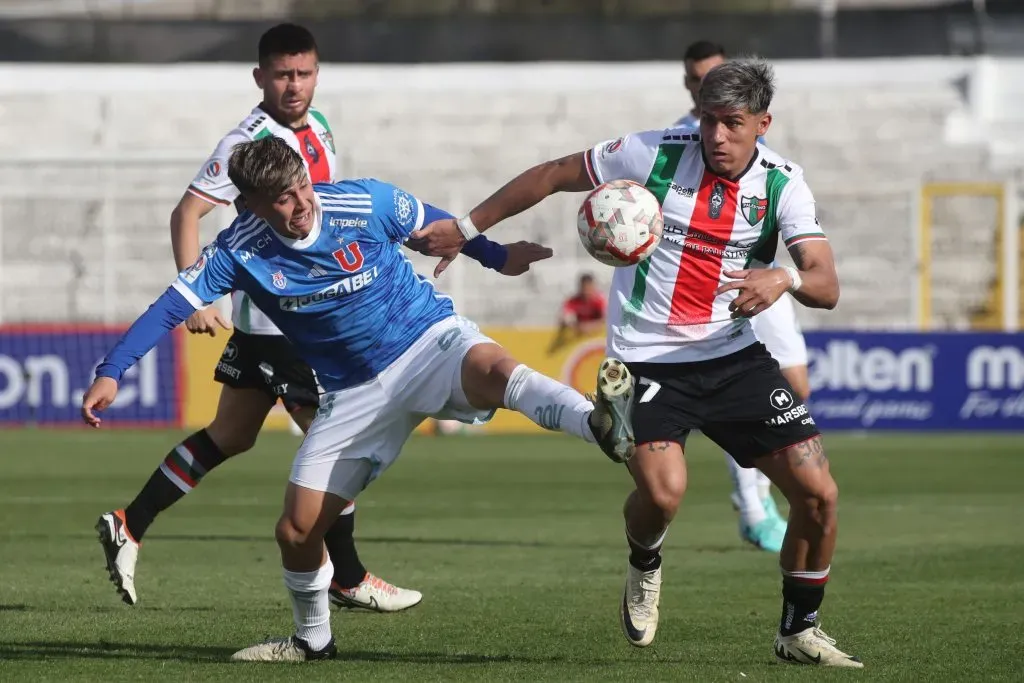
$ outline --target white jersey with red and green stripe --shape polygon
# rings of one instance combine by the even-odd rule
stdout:
[[[634,267],[615,269],[609,306],[608,354],[628,362],[693,362],[731,354],[757,341],[748,319],[732,319],[729,304],[739,295],[735,289],[717,296],[717,288],[730,281],[723,272],[751,268],[764,268],[774,260],[780,236],[788,248],[802,241],[826,239],[816,218],[814,200],[800,169],[759,143],[748,169],[733,181],[714,174],[705,165],[699,134],[690,129],[674,128],[633,134],[597,145],[585,155],[587,169],[595,185],[622,178],[644,184],[661,202],[664,218],[663,239],[651,257]]]
[[[230,205],[238,200],[240,193],[227,176],[228,160],[235,145],[273,135],[285,141],[301,155],[313,183],[334,182],[336,170],[336,155],[333,135],[324,115],[313,107],[309,108],[306,126],[292,128],[277,121],[258,105],[239,125],[222,138],[188,188],[188,192],[213,204]],[[264,335],[281,335],[280,330],[256,307],[244,292],[232,292],[232,322],[237,329],[244,333]]]

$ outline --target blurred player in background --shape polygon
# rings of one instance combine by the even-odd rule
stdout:
[[[739,533],[744,540],[764,550],[778,552],[781,548],[786,529],[786,521],[780,514],[770,491],[771,483],[765,474],[759,470],[743,468],[727,453],[725,458],[733,484],[732,503],[740,516]],[[792,296],[786,292],[770,308],[750,319],[754,332],[780,366],[783,374],[790,383],[799,402],[806,403],[810,394],[808,377],[806,344],[796,317]],[[692,97],[693,109],[676,122],[674,126],[688,128],[699,133],[699,118],[700,86],[705,75],[713,68],[726,61],[726,51],[720,44],[702,40],[689,45],[684,55],[684,85]],[[760,137],[759,142],[764,143],[764,138]]]
[[[688,474],[683,450],[690,431],[698,429],[746,466],[763,470],[790,502],[790,518],[780,556],[783,603],[773,645],[778,660],[799,664],[862,668],[860,660],[844,653],[820,627],[818,617],[836,544],[838,491],[814,420],[753,330],[748,320],[766,311],[788,290],[805,306],[831,309],[839,299],[839,286],[832,249],[816,218],[814,199],[800,168],[757,142],[771,124],[770,106],[775,90],[773,69],[764,61],[727,61],[707,72],[702,83],[699,133],[677,127],[636,133],[527,169],[459,220],[440,221],[412,234],[445,264],[455,258],[468,239],[558,192],[583,192],[617,179],[641,183],[662,203],[664,236],[650,258],[633,267],[614,269],[609,311],[608,354],[625,362],[638,386],[630,409],[637,449],[627,465],[636,487],[624,504],[626,540],[630,551],[620,613],[622,630],[629,643],[643,648],[653,642],[659,620],[662,544],[685,493]],[[798,266],[770,267],[782,239]]]
[[[603,330],[606,318],[607,300],[596,284],[593,275],[586,273],[580,276],[576,293],[563,302],[557,332],[547,352],[553,353],[570,341]]]
[[[214,379],[223,385],[215,417],[209,425],[175,446],[129,506],[103,514],[97,524],[111,579],[127,604],[137,603],[134,577],[140,542],[157,515],[184,497],[212,470],[229,458],[252,448],[270,410],[280,399],[296,424],[306,432],[319,405],[319,388],[314,374],[275,325],[243,291],[232,292],[234,331],[215,370]],[[196,262],[199,255],[199,221],[218,205],[242,207],[240,194],[227,175],[229,158],[234,145],[270,136],[282,139],[301,155],[312,182],[332,182],[336,173],[335,139],[325,116],[311,105],[318,77],[318,52],[314,36],[302,26],[282,24],[267,30],[258,43],[258,65],[252,73],[264,99],[238,126],[222,138],[171,214],[172,243],[178,271]],[[420,603],[421,593],[395,586],[367,571],[360,560],[353,540],[355,503],[347,506],[324,536],[335,571],[331,586],[331,600],[339,606],[364,608],[382,612],[398,611]],[[481,239],[475,246],[474,259],[506,274],[519,274],[551,252],[526,242],[505,247]],[[232,328],[213,306],[192,313],[185,324],[190,332],[211,334]],[[354,213],[370,212],[357,198],[350,201]],[[269,245],[269,235],[251,245],[256,252]],[[351,217],[352,227],[359,227],[360,219]]]
[[[245,197],[247,208],[125,333],[97,369],[95,380],[83,399],[82,418],[93,427],[100,426],[95,412],[111,405],[125,372],[192,312],[234,290],[247,291],[311,363],[326,393],[293,462],[282,513],[275,530],[295,622],[293,636],[262,642],[233,654],[233,661],[305,661],[332,658],[338,653],[330,625],[329,590],[334,570],[324,547],[324,533],[347,505],[395,462],[413,429],[427,416],[446,416],[469,422],[486,422],[499,407],[518,411],[541,427],[573,435],[599,447],[614,461],[623,462],[634,450],[628,416],[634,384],[623,362],[608,358],[600,367],[594,403],[573,389],[520,364],[469,321],[454,313],[452,301],[415,272],[401,245],[426,221],[453,217],[394,186],[371,178],[312,185],[300,154],[276,137],[266,137],[236,146],[229,159],[229,176]]]

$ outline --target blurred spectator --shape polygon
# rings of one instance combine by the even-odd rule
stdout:
[[[604,328],[607,305],[606,297],[597,287],[592,274],[584,274],[580,277],[577,292],[563,303],[557,332],[547,352],[553,353],[571,340],[600,331]]]

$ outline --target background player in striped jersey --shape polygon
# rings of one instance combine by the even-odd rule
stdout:
[[[103,514],[97,524],[111,580],[127,604],[137,603],[134,580],[139,544],[154,518],[189,493],[209,471],[252,447],[272,406],[280,399],[298,426],[306,432],[319,404],[319,391],[314,373],[276,326],[242,291],[232,292],[234,331],[215,370],[215,380],[223,385],[216,415],[210,424],[175,446],[128,507]],[[178,270],[186,268],[199,257],[199,221],[218,205],[240,204],[240,193],[228,176],[228,161],[235,144],[271,136],[284,140],[300,154],[312,182],[332,182],[336,172],[335,141],[326,117],[312,106],[319,66],[316,40],[306,28],[283,23],[268,30],[258,42],[258,65],[252,74],[263,95],[261,103],[220,141],[187,190],[171,216],[172,245]],[[335,570],[330,597],[338,605],[387,612],[410,608],[422,599],[420,592],[396,587],[367,571],[359,559],[353,539],[355,503],[344,510],[325,536]],[[525,273],[532,262],[550,256],[551,251],[523,241],[507,248],[484,240],[474,244],[474,259],[508,275]],[[190,332],[216,335],[218,329],[232,329],[213,306],[195,312],[185,323]],[[353,225],[358,226],[360,213],[369,213],[365,198],[338,199],[351,207]]]
[[[740,467],[735,459],[726,454],[725,458],[733,485],[732,502],[740,517],[739,530],[741,538],[762,549],[777,552],[781,549],[787,523],[781,516],[770,491],[771,483],[762,471]],[[806,402],[810,394],[807,363],[807,349],[796,314],[792,296],[786,293],[768,309],[751,319],[754,333],[777,362],[801,403]],[[684,84],[693,101],[693,108],[673,125],[699,131],[699,115],[700,87],[704,76],[713,68],[726,61],[727,56],[724,47],[714,42],[703,40],[691,44],[684,54]]]
[[[615,268],[609,307],[609,355],[625,361],[638,383],[631,411],[637,450],[627,464],[636,486],[623,508],[630,554],[620,610],[622,628],[630,644],[645,646],[653,641],[658,622],[661,579],[661,545],[686,489],[687,473],[683,450],[689,431],[698,428],[746,467],[758,467],[780,488],[790,503],[790,521],[779,559],[783,576],[783,608],[773,647],[778,659],[795,663],[860,668],[861,662],[838,649],[816,622],[836,543],[838,491],[814,421],[752,329],[748,319],[766,310],[788,290],[804,305],[831,309],[838,303],[839,287],[832,250],[816,219],[814,199],[800,169],[756,141],[769,129],[775,76],[764,61],[731,61],[709,70],[702,83],[700,133],[676,128],[635,133],[532,168],[516,177],[461,219],[437,222],[412,235],[425,241],[427,252],[450,262],[467,239],[561,191],[584,191],[618,178],[642,183],[662,202],[664,237],[650,258],[631,268]],[[780,238],[785,242],[798,267],[770,268]]]

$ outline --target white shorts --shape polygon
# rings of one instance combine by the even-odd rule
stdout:
[[[786,292],[771,307],[750,319],[756,337],[766,346],[769,353],[779,364],[780,368],[807,365],[808,361],[806,344],[796,317],[792,296]]]
[[[350,501],[394,462],[407,439],[418,424],[428,416],[477,424],[488,421],[495,411],[482,411],[469,405],[462,388],[461,375],[463,358],[474,345],[494,342],[467,319],[454,316],[434,324],[403,354],[375,378],[359,385],[321,395],[319,409],[294,459],[290,481],[301,487],[332,493]]]

